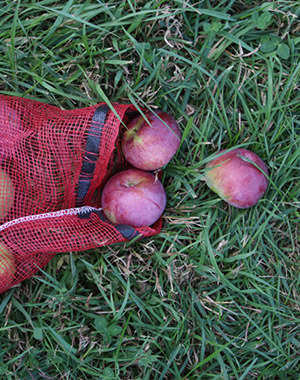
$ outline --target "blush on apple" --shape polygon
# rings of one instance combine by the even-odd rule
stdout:
[[[15,191],[14,186],[11,179],[7,173],[4,170],[0,169],[0,221],[6,217],[12,206],[14,199],[14,195]]]
[[[254,153],[246,149],[238,148],[230,151],[223,150],[219,153],[225,152],[222,155],[212,160],[206,166],[206,170],[205,177],[207,185],[224,200],[231,205],[238,208],[247,208],[255,205],[264,194],[268,185],[268,180],[264,174],[256,167],[258,167],[268,176],[268,170],[264,162]]]
[[[104,187],[102,194],[102,205],[103,211],[106,217],[113,222],[119,224],[126,224],[135,227],[149,226],[156,222],[163,213],[166,203],[166,195],[162,183],[151,173],[135,169],[130,169],[118,173],[110,178]]]
[[[0,243],[0,287],[2,288],[10,285],[14,276],[16,268],[15,267],[15,262],[14,257],[11,251],[1,242]]]
[[[128,124],[128,129],[124,134],[122,140],[122,149],[126,160],[135,167],[140,169],[149,171],[159,169],[168,163],[174,155],[179,147],[181,136],[180,130],[174,118],[165,112],[157,109],[156,113],[147,110],[145,113],[146,120],[142,115],[135,116]]]

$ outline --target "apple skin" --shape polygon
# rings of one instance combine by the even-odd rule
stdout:
[[[166,194],[162,183],[151,173],[136,169],[130,169],[118,173],[111,177],[105,185],[101,197],[103,212],[106,217],[114,223],[121,224],[126,224],[135,227],[149,226],[156,222],[162,214],[166,205]]]
[[[4,219],[7,215],[11,208],[14,200],[15,189],[11,179],[7,173],[4,170],[0,169],[0,221]]]
[[[252,161],[268,175],[268,170],[264,162],[254,153],[246,149],[238,148],[230,151],[222,150],[218,153],[224,152],[224,154],[217,158],[212,160],[206,166],[206,170],[205,177],[208,187],[220,196],[224,200],[232,206],[243,209],[254,206],[267,190],[268,184],[268,180],[263,173],[250,162],[245,161],[248,159]]]
[[[14,257],[11,251],[1,242],[0,243],[0,286],[1,288],[8,287],[11,283],[13,279],[16,270]]]
[[[128,130],[124,134],[122,140],[122,149],[126,160],[132,165],[137,168],[148,171],[159,169],[168,163],[175,154],[180,144],[181,135],[180,130],[174,118],[165,112],[160,110],[156,111],[157,116],[152,111],[147,111],[144,113],[146,117],[151,125],[150,126],[141,114],[133,118],[127,125]]]

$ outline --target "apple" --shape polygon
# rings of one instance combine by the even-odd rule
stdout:
[[[0,169],[0,220],[4,219],[7,215],[12,206],[14,200],[14,196],[15,190],[12,181],[9,176],[4,170]]]
[[[208,187],[220,196],[224,200],[231,205],[238,208],[248,208],[256,204],[266,191],[268,184],[268,180],[261,170],[268,176],[268,170],[261,158],[254,153],[246,149],[241,148],[237,148],[230,151],[223,150],[219,152],[223,154],[209,162],[206,166],[205,179]],[[252,164],[249,160],[253,162]]]
[[[11,251],[1,242],[0,243],[0,287],[2,288],[8,286],[12,281],[16,270],[14,257]]]
[[[101,200],[104,215],[113,222],[119,224],[126,224],[135,227],[149,226],[156,222],[163,213],[166,203],[166,194],[162,183],[151,173],[136,169],[130,169],[118,173],[111,177],[105,185],[102,194]]]
[[[127,125],[127,130],[124,134],[122,140],[122,149],[125,159],[133,166],[140,169],[149,171],[159,169],[168,163],[174,155],[179,147],[181,136],[180,130],[174,118],[165,112],[157,109],[156,113],[147,110],[144,114],[146,119],[141,115],[134,117]]]

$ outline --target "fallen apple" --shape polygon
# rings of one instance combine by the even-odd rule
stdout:
[[[117,224],[127,224],[133,227],[149,226],[156,222],[163,213],[166,203],[166,195],[162,183],[151,173],[135,169],[131,169],[117,173],[110,178],[104,187],[102,194],[102,204],[103,212],[108,219]]]
[[[16,268],[15,267],[15,262],[14,257],[11,251],[3,244],[5,243],[0,242],[0,287],[2,288],[7,286],[11,283],[15,273]]]
[[[160,110],[154,111],[156,112],[146,111],[145,114],[146,119],[141,115],[136,116],[128,123],[127,130],[124,134],[122,140],[122,149],[126,160],[135,167],[144,170],[155,170],[161,168],[169,162],[176,152],[179,146],[181,135],[180,130],[174,118],[165,112]]]
[[[268,180],[264,174],[268,175],[268,170],[264,162],[254,153],[246,149],[238,148],[230,151],[223,150],[218,153],[223,154],[209,162],[206,166],[205,178],[208,187],[220,196],[224,200],[231,205],[238,208],[247,208],[255,205],[264,194],[268,185]]]
[[[12,181],[9,176],[4,170],[0,169],[0,220],[4,219],[7,215],[11,208],[14,200],[14,196],[15,190]]]

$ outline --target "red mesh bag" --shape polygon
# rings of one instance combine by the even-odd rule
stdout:
[[[123,130],[128,120],[138,112],[133,105],[113,104],[113,111],[104,103],[82,109],[64,110],[39,102],[21,98],[0,95],[0,293],[31,276],[48,263],[57,252],[82,251],[115,243],[153,235],[160,231],[162,223],[161,218],[151,227],[134,228],[128,225],[114,224],[107,220],[101,211],[100,197],[102,188],[109,176],[118,171],[126,169],[127,165],[121,152],[120,143]]]

